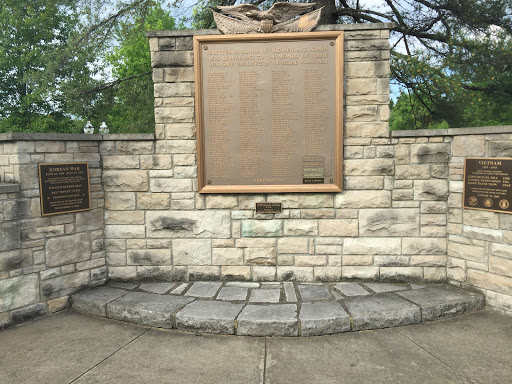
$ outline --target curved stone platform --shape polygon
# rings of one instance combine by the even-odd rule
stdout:
[[[154,327],[173,328],[197,332],[259,336],[309,336],[401,326],[459,315],[484,308],[484,295],[444,285],[432,285],[348,282],[330,283],[264,282],[199,282],[177,283],[168,282],[148,283],[111,283],[106,286],[77,293],[72,297],[72,306],[75,310],[95,315]]]

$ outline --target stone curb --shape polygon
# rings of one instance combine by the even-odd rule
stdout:
[[[189,282],[141,284],[137,282],[123,283],[113,283],[105,286],[80,292],[72,296],[72,308],[77,311],[113,319],[155,327],[207,333],[255,336],[316,336],[355,331],[402,326],[456,316],[484,308],[484,298],[482,294],[444,285],[430,285],[371,283],[283,283],[279,282],[246,284],[229,282]],[[163,294],[154,292],[168,292]],[[250,299],[256,297],[257,301]]]

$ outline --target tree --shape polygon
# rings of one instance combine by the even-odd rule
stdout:
[[[5,0],[0,6],[0,130],[29,130],[42,131],[51,124],[55,131],[69,130],[71,120],[66,114],[66,101],[61,91],[63,84],[83,76],[89,76],[90,72],[84,55],[68,55],[68,43],[74,38],[79,20],[78,16],[72,11],[76,4],[76,0],[43,0],[39,1],[19,0]]]
[[[175,22],[169,11],[165,11],[158,5],[153,5],[146,15],[140,14],[132,20],[120,23],[115,30],[114,36],[119,45],[114,47],[113,52],[106,55],[106,60],[112,67],[112,74],[115,80],[102,89],[110,98],[109,110],[102,113],[105,117],[101,119],[107,120],[112,132],[154,132],[154,104],[151,60],[148,40],[144,33],[149,30],[176,29]]]

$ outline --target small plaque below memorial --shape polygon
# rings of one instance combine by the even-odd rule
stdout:
[[[512,158],[466,158],[464,172],[464,193],[463,204],[464,208],[491,211],[512,214],[512,188],[511,184],[512,170]]]
[[[89,182],[89,174],[88,163],[55,163],[53,164],[39,164],[39,177],[41,204],[41,212],[43,216],[83,211],[91,209]]]
[[[267,213],[265,214],[281,213],[282,211],[282,203],[276,203],[264,202],[262,203],[256,203],[256,213]]]

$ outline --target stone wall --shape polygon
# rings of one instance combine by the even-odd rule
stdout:
[[[464,286],[474,287],[485,293],[487,305],[505,311],[512,312],[512,215],[494,212],[466,209],[462,209],[464,157],[499,157],[512,158],[512,127],[489,127],[490,128],[454,129],[444,131],[394,132],[394,136],[441,134],[445,137],[453,137],[449,162],[449,190],[447,202],[447,277],[450,282]]]
[[[18,134],[0,134],[0,220],[0,329],[14,323],[59,310],[67,306],[69,295],[84,287],[104,284],[107,277],[103,239],[103,229],[104,201],[101,180],[100,158],[98,146],[99,135],[94,138],[81,135],[62,135]],[[74,162],[89,162],[92,205],[92,210],[85,212],[41,217],[37,162]]]

